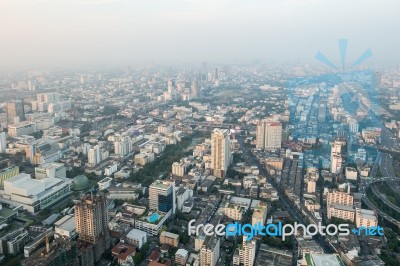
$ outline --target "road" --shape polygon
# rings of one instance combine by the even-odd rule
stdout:
[[[268,173],[264,167],[257,159],[251,151],[251,150],[248,146],[244,145],[242,138],[238,137],[238,141],[243,151],[243,154],[247,155],[251,164],[257,165],[261,175],[263,175],[272,186],[272,187],[276,189],[279,195],[280,202],[283,207],[288,211],[292,219],[303,224],[307,226],[307,225],[311,224],[302,214],[300,209],[293,204],[288,198],[284,191],[277,183]],[[325,253],[331,253],[331,249],[330,247],[323,237],[317,234],[313,238],[321,247]],[[307,215],[308,219],[311,217]],[[312,223],[316,223],[313,220]]]

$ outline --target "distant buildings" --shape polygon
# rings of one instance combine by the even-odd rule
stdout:
[[[281,148],[282,136],[282,125],[280,122],[267,120],[266,119],[261,121],[260,120],[257,124],[256,139],[256,149],[271,150],[276,150]]]
[[[15,101],[11,102],[8,102],[6,106],[7,114],[7,119],[8,123],[13,124],[21,122],[25,120],[25,116],[24,103],[21,101]]]
[[[6,133],[4,132],[0,132],[0,153],[5,153],[7,145],[6,138]]]
[[[37,167],[35,167],[35,178],[37,179],[50,178],[66,178],[66,168],[63,163],[58,163],[54,162],[52,163],[44,164]]]
[[[29,122],[25,121],[26,122],[19,122],[15,124],[9,124],[8,127],[8,135],[11,137],[19,137],[23,135],[29,135],[34,133],[35,131],[36,133],[36,127],[34,123]]]
[[[41,138],[41,139],[36,140],[29,144],[25,151],[26,152],[26,156],[32,164],[38,165],[39,164],[46,164],[51,163],[57,161],[61,158],[61,154],[62,154],[59,148],[58,143],[50,139]]]
[[[10,166],[0,170],[0,189],[4,188],[3,187],[4,181],[10,178],[19,174],[19,167],[15,166]]]
[[[211,135],[211,166],[212,174],[217,177],[225,177],[228,168],[230,164],[230,150],[229,131],[225,129],[214,129]]]

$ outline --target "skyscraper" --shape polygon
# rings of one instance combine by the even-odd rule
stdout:
[[[6,145],[6,136],[5,132],[0,132],[0,153],[5,153]]]
[[[79,240],[94,244],[103,236],[108,232],[108,222],[107,201],[105,195],[100,193],[93,193],[84,195],[79,201],[75,201],[75,215],[76,231],[79,236]]]
[[[174,181],[161,180],[157,180],[150,185],[149,190],[149,206],[150,210],[163,212],[168,213],[171,209],[173,214],[175,212],[175,185]]]
[[[25,118],[24,105],[22,101],[15,101],[11,102],[8,102],[7,105],[7,117],[8,123],[14,124],[25,120]]]
[[[282,136],[282,125],[280,122],[276,121],[271,121],[267,119],[265,119],[261,121],[260,120],[257,124],[256,139],[256,148],[258,149],[273,150],[279,149],[281,148]]]
[[[212,174],[217,177],[225,177],[228,168],[230,164],[230,149],[229,130],[225,129],[214,129],[211,136],[211,164]]]
[[[247,241],[247,237],[243,235],[243,240],[241,248],[238,248],[233,258],[233,265],[253,266],[254,264],[256,252],[256,241],[253,239],[249,241]]]
[[[129,136],[125,136],[114,142],[114,146],[115,154],[122,157],[132,152],[132,141],[130,137]]]
[[[89,167],[93,167],[95,166],[101,161],[100,148],[98,145],[96,145],[90,149],[88,155],[88,165]]]
[[[76,231],[82,244],[79,251],[79,258],[82,265],[93,265],[102,258],[100,257],[110,245],[110,237],[108,229],[108,221],[107,200],[105,195],[101,193],[92,192],[82,196],[80,200],[75,200],[75,208],[74,206]]]
[[[336,174],[340,173],[340,172],[342,165],[342,158],[341,153],[342,143],[339,141],[334,141],[331,145],[331,173]]]

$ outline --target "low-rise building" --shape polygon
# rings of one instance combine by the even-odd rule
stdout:
[[[50,206],[56,203],[70,194],[70,183],[65,180],[57,178],[32,179],[30,175],[25,173],[22,173],[4,181],[4,192],[3,197],[0,201],[4,199],[8,203],[14,206],[21,206],[29,212],[34,213],[38,212],[39,210]]]
[[[378,224],[378,218],[375,212],[371,210],[357,208],[355,214],[356,227],[358,228],[363,227],[363,226],[368,228],[374,226],[376,227]]]
[[[334,217],[353,222],[355,217],[355,212],[354,207],[341,204],[331,204],[328,208],[327,216],[329,220],[330,219]]]
[[[127,235],[126,237],[128,242],[129,243],[133,245],[134,245],[140,249],[147,241],[147,236],[146,232],[136,229],[132,229]]]
[[[54,223],[55,227],[55,238],[62,238],[72,240],[76,237],[76,233],[75,216],[73,215],[67,215],[62,218]]]
[[[167,244],[174,247],[178,247],[179,241],[179,235],[165,231],[160,234],[160,238],[159,240],[161,245],[163,244]]]
[[[99,190],[103,190],[107,189],[111,186],[111,182],[113,179],[109,177],[106,177],[104,178],[98,182]]]

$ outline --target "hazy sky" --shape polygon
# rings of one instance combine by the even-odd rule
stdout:
[[[337,38],[349,38],[348,58],[351,62],[369,47],[374,52],[373,62],[400,63],[400,15],[400,1],[366,0],[353,1],[345,0],[168,0],[0,0],[0,66],[69,66],[120,65],[146,63],[159,63],[163,64],[189,62],[230,62],[256,58],[280,61],[294,61],[298,59],[312,60],[319,49],[335,62],[339,61]]]

